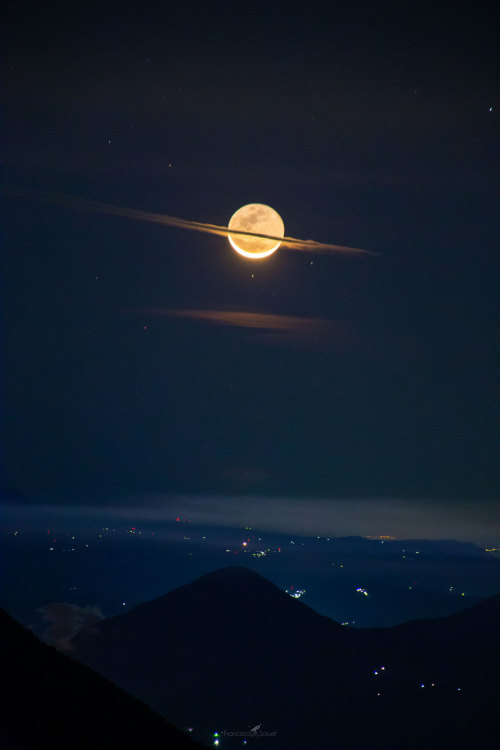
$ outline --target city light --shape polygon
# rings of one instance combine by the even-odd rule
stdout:
[[[306,592],[306,590],[298,589],[294,590],[293,585],[289,591],[287,588],[286,593],[288,594],[293,598],[298,599],[302,597]]]

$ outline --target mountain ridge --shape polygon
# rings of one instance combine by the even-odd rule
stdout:
[[[153,746],[163,744],[173,750],[203,750],[203,746],[162,718],[145,705],[96,672],[43,643],[33,634],[0,609],[2,678],[1,685],[1,725],[0,734],[2,746],[6,750],[61,750],[69,746],[75,750],[84,750],[130,743],[140,746]]]
[[[386,726],[395,710],[398,718],[391,721],[403,732],[410,724],[415,705],[424,712],[423,724],[406,747],[437,747],[450,737],[449,719],[454,713],[457,738],[466,736],[475,721],[482,722],[475,736],[487,726],[489,719],[483,708],[491,703],[493,684],[483,666],[495,641],[493,624],[500,605],[500,597],[472,606],[467,614],[450,615],[443,624],[438,620],[417,621],[387,628],[358,630],[337,624],[290,596],[252,570],[236,567],[216,570],[165,595],[107,620],[102,620],[75,638],[75,657],[96,668],[164,715],[167,707],[177,725],[195,724],[207,733],[222,727],[238,729],[264,721],[273,722],[278,733],[273,748],[298,748],[309,738],[315,748],[330,747],[332,726],[340,747],[399,748],[398,742],[387,738]],[[356,718],[360,709],[368,717],[368,726],[360,725]],[[475,627],[482,637],[474,638]]]

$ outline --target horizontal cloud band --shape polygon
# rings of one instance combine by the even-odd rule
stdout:
[[[100,202],[66,196],[37,194],[31,193],[29,197],[75,208],[106,213],[112,215],[195,231],[227,237],[228,233],[228,227],[178,218],[172,216],[117,206]],[[334,244],[319,242],[312,240],[303,240],[286,236],[282,237],[231,229],[231,234],[256,237],[266,239],[277,240],[281,242],[281,246],[296,250],[320,252],[335,252],[351,254],[379,255],[371,251]]]

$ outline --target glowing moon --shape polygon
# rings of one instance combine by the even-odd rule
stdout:
[[[229,242],[237,252],[247,258],[258,259],[269,256],[279,248],[282,240],[270,239],[269,235],[274,238],[284,238],[284,224],[279,214],[273,209],[267,205],[254,203],[245,205],[236,211],[229,221],[228,230],[245,231],[261,235],[268,235],[263,237],[257,237],[241,234],[232,234],[228,232]]]

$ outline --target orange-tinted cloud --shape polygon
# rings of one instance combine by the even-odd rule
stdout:
[[[294,345],[304,348],[322,348],[333,342],[340,344],[351,338],[352,334],[351,328],[348,324],[336,322],[324,319],[239,311],[206,309],[155,309],[142,311],[154,315],[162,315],[205,322],[219,325],[244,329],[249,329],[262,334],[259,341],[277,344],[287,344]]]

